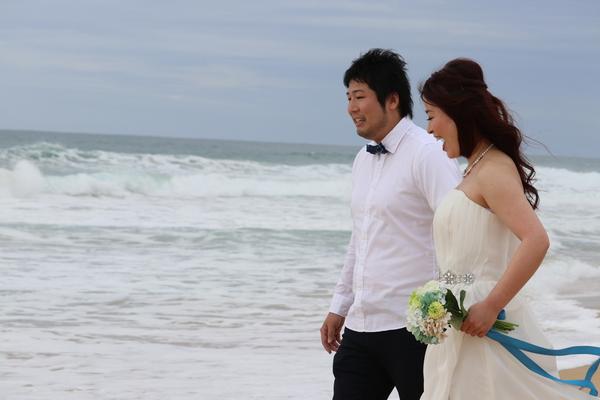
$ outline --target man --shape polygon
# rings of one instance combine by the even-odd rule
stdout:
[[[352,176],[353,185],[351,205],[353,224],[351,239],[339,281],[335,288],[330,310],[321,328],[321,342],[327,352],[336,352],[333,362],[334,381],[334,400],[386,400],[395,386],[402,400],[418,400],[423,390],[422,366],[426,346],[418,342],[405,328],[406,312],[409,295],[414,289],[437,276],[432,234],[432,223],[434,211],[441,200],[461,180],[456,162],[450,161],[434,138],[411,121],[413,105],[404,60],[391,50],[372,49],[354,61],[343,77],[347,88],[348,112],[356,127],[358,135],[373,142],[358,152],[353,165]],[[345,322],[343,340],[339,335]]]

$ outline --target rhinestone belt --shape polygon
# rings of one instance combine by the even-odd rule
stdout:
[[[444,272],[440,271],[438,281],[444,284],[449,285],[464,284],[468,285],[472,284],[475,280],[475,275],[472,273],[468,273],[458,274],[450,270]]]

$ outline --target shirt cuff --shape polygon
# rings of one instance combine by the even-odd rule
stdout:
[[[345,297],[339,294],[334,294],[329,310],[330,312],[341,316],[346,317],[351,306],[353,302],[353,298]]]

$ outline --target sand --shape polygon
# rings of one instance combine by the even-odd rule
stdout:
[[[563,379],[583,379],[585,376],[586,371],[587,373],[588,366],[584,366],[586,367],[582,367],[567,369],[560,371],[560,377]],[[592,380],[596,388],[600,390],[600,369],[594,375]]]

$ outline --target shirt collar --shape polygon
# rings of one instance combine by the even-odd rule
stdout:
[[[402,139],[412,126],[413,125],[412,120],[408,117],[403,117],[398,123],[384,138],[381,142],[389,153],[395,153]]]

